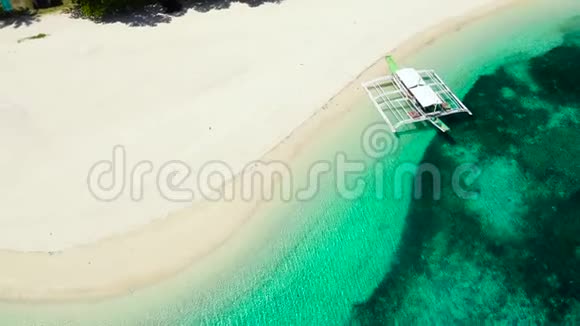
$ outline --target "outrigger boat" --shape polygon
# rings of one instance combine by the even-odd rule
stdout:
[[[390,128],[395,133],[406,125],[425,121],[429,122],[444,133],[451,130],[439,117],[463,112],[472,115],[471,111],[466,107],[433,70],[416,70],[412,68],[400,68],[391,56],[387,56],[386,59],[392,75],[381,77],[362,84],[379,113]]]

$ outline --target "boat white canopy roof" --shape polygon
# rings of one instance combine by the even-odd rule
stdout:
[[[397,76],[406,87],[410,89],[420,86],[426,85],[425,81],[423,79],[417,70],[416,70],[412,68],[405,68],[397,71],[396,74]]]
[[[417,87],[410,89],[410,91],[423,108],[430,107],[436,105],[440,105],[443,103],[437,94],[433,91],[431,87],[427,86],[417,86]]]
[[[403,126],[424,121],[429,121],[439,129],[444,130],[432,119],[462,112],[472,114],[469,110],[433,70],[400,69],[393,75],[380,77],[362,84],[375,107],[393,133],[399,131]],[[448,105],[436,105],[445,103]]]

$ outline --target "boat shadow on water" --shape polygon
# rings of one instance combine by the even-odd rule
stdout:
[[[453,133],[436,136],[424,154],[423,162],[436,163],[443,177],[449,177],[459,164],[475,161],[483,173],[468,187],[481,195],[475,200],[461,200],[449,185],[443,185],[441,200],[433,200],[431,178],[423,178],[422,198],[411,203],[398,251],[389,271],[368,301],[353,306],[352,323],[365,325],[398,321],[421,322],[456,322],[465,320],[556,322],[571,322],[580,312],[580,236],[580,220],[578,216],[580,205],[580,84],[573,80],[580,74],[580,44],[566,42],[546,53],[527,61],[508,63],[491,74],[480,77],[463,101],[474,113],[474,119],[447,118]],[[527,71],[524,75],[514,72]]]

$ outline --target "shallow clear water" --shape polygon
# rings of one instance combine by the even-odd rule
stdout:
[[[567,78],[574,69],[580,74],[578,46],[580,3],[567,0],[543,1],[520,6],[467,26],[431,44],[403,63],[411,66],[436,68],[464,98],[476,117],[448,119],[453,140],[437,136],[430,127],[399,136],[391,153],[377,162],[361,150],[361,136],[365,128],[380,120],[365,99],[347,119],[336,122],[332,133],[322,135],[306,148],[294,168],[302,172],[317,159],[333,160],[340,151],[366,164],[367,170],[361,174],[367,185],[362,197],[348,201],[337,194],[334,177],[326,176],[315,200],[280,205],[269,217],[272,221],[259,248],[239,248],[241,260],[229,266],[234,272],[216,276],[218,288],[201,288],[194,267],[173,279],[124,297],[95,303],[42,305],[0,304],[0,324],[18,325],[109,324],[172,324],[176,325],[211,324],[372,324],[396,321],[443,324],[477,319],[557,321],[571,318],[578,305],[579,217],[577,211],[580,145],[578,131],[578,84]],[[442,172],[442,200],[432,201],[430,178],[425,177],[423,199],[411,200],[412,178],[403,179],[401,198],[397,196],[396,167],[422,162],[432,163]],[[479,195],[474,200],[459,199],[452,189],[451,174],[460,163],[474,163],[482,172],[477,178],[462,181],[465,188]],[[377,187],[383,187],[384,199],[376,199]],[[376,184],[378,163],[383,182]]]

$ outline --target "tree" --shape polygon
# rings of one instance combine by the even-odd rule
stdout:
[[[107,15],[113,14],[115,13],[141,9],[147,5],[155,3],[155,0],[73,0],[73,2],[80,15],[83,16],[94,19],[101,19]]]

